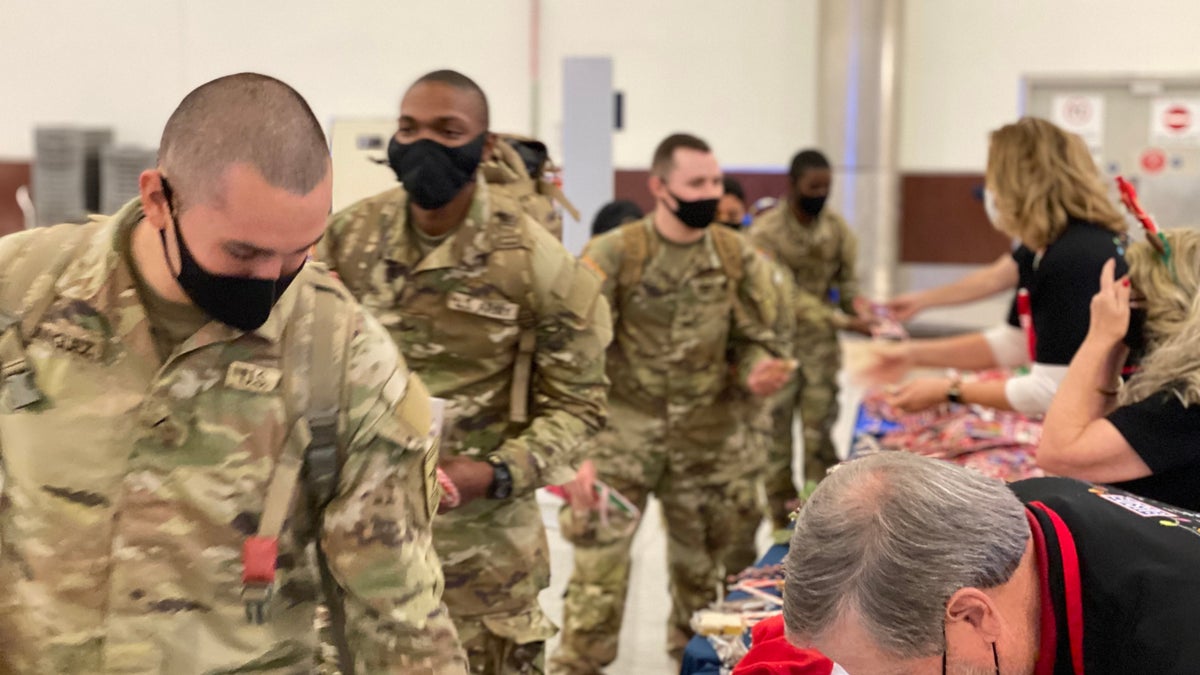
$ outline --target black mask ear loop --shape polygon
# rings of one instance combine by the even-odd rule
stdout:
[[[177,240],[177,244],[181,236],[179,232],[179,225],[175,207],[173,203],[173,191],[166,178],[160,174],[160,181],[162,190],[168,209],[172,226],[175,230]],[[169,270],[173,276],[178,276],[172,268],[167,244],[165,227],[159,232],[165,259]]]
[[[992,642],[992,647],[994,659],[995,675],[1000,675],[999,663],[998,658],[998,653],[996,645],[996,642]]]

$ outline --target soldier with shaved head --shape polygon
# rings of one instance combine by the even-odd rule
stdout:
[[[331,202],[330,160],[323,131],[301,95],[271,77],[246,73],[216,79],[189,93],[165,125],[157,167],[140,175],[140,195],[113,215],[89,223],[28,231],[0,239],[0,557],[0,673],[275,673],[330,672],[465,673],[465,658],[441,598],[444,580],[432,544],[431,519],[439,497],[430,469],[436,457],[430,398],[383,330],[327,271],[307,262],[309,250],[323,234]]]

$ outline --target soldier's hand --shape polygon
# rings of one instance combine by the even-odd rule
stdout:
[[[567,502],[576,513],[583,513],[595,509],[599,503],[595,488],[596,470],[594,463],[590,460],[585,460],[573,480],[563,485],[564,495]]]
[[[493,480],[494,468],[490,463],[461,456],[456,456],[442,459],[439,464],[440,467],[458,489],[461,499],[459,506],[465,505],[486,495],[487,491]]]
[[[875,303],[871,301],[868,297],[859,295],[852,300],[852,305],[856,316],[865,319],[870,320],[875,317]]]
[[[790,379],[797,366],[796,360],[770,358],[758,361],[753,367],[747,379],[746,385],[750,392],[759,397],[765,397],[770,396],[779,391]]]

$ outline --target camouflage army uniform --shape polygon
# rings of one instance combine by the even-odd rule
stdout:
[[[534,492],[539,487],[572,479],[582,443],[604,423],[607,382],[604,372],[604,351],[611,339],[611,322],[596,273],[579,265],[546,230],[510,205],[489,200],[487,186],[480,180],[468,217],[449,237],[423,256],[420,235],[407,220],[406,197],[402,187],[382,193],[335,214],[319,255],[341,273],[366,308],[378,317],[433,395],[448,399],[442,452],[482,459],[491,454],[502,459],[513,473],[513,497],[501,501],[481,499],[436,519],[435,542],[447,579],[445,598],[475,673],[527,672],[543,663],[543,642],[557,630],[538,607],[537,595],[549,582],[548,544]],[[523,326],[536,329],[530,423],[516,425],[509,420],[514,371]]]
[[[840,308],[846,315],[854,315],[853,301],[859,292],[856,274],[857,240],[842,217],[826,207],[812,223],[803,226],[795,217],[787,201],[783,200],[779,205],[761,214],[753,223],[748,234],[753,243],[790,270],[800,290],[829,303],[830,309]],[[838,391],[837,378],[840,367],[840,353],[836,327],[831,322],[822,335],[810,341],[797,340],[797,354],[802,372],[796,397],[804,432],[804,473],[806,480],[820,480],[838,459],[830,433],[838,413]],[[778,496],[767,494],[774,519],[783,505],[775,501]],[[791,453],[790,432],[787,447],[777,449],[777,454]],[[839,300],[836,306],[829,298],[835,289]],[[787,423],[790,428],[790,410]]]
[[[677,658],[692,633],[689,623],[692,613],[715,599],[721,561],[737,523],[726,491],[755,452],[745,441],[745,394],[739,387],[759,359],[787,353],[788,345],[773,332],[778,307],[768,268],[740,234],[711,227],[700,242],[685,246],[663,240],[648,217],[600,236],[588,245],[583,260],[606,274],[604,291],[614,311],[614,342],[608,353],[608,375],[612,382],[609,425],[588,449],[600,477],[643,509],[651,491],[661,500],[668,533],[668,562],[672,608],[668,626],[668,648]],[[575,546],[575,569],[565,597],[563,644],[553,660],[552,672],[595,672],[615,658],[628,583],[632,534],[616,533],[593,521],[578,523],[569,507],[562,510],[563,531]],[[721,235],[728,237],[727,255],[735,256],[743,278],[735,285],[714,240]],[[626,273],[636,262],[628,247],[631,235],[645,244],[639,280],[632,284]]]
[[[761,440],[766,446],[766,467],[763,473],[768,515],[774,528],[781,529],[790,523],[790,511],[787,506],[799,494],[793,478],[793,462],[795,442],[793,433],[794,413],[799,392],[805,389],[807,378],[823,372],[825,365],[819,360],[827,357],[827,350],[805,351],[800,345],[822,345],[835,324],[834,313],[830,307],[809,293],[797,289],[790,282],[786,286],[790,304],[794,307],[795,327],[793,342],[797,347],[798,373],[782,389],[769,399],[764,412],[765,418],[752,425],[764,432]],[[813,470],[805,463],[804,470],[808,473]]]
[[[137,199],[109,219],[83,226],[87,247],[58,277],[48,309],[27,337],[26,355],[44,399],[16,410],[10,389],[0,393],[0,672],[70,674],[312,673],[318,647],[314,619],[320,589],[311,540],[318,535],[346,601],[347,635],[361,673],[465,673],[465,659],[440,596],[444,582],[431,541],[431,500],[437,497],[424,469],[433,453],[428,396],[420,382],[410,375],[381,326],[354,305],[343,287],[314,264],[305,267],[262,327],[247,334],[213,321],[184,341],[165,361],[160,359],[129,260],[130,234],[142,216]],[[320,383],[308,380],[312,312],[317,294],[332,293],[353,331],[344,363],[343,416],[339,441],[346,454],[338,491],[317,527],[299,498],[279,542],[277,590],[264,625],[248,624],[241,596],[242,543],[256,529],[269,479],[281,453],[308,446],[301,399]],[[37,230],[0,238],[0,298],[22,292],[3,280],[47,231]]]
[[[792,411],[797,390],[802,385],[803,371],[799,370],[780,391],[764,400],[750,401],[752,411],[747,420],[747,440],[750,457],[745,461],[745,474],[732,483],[727,493],[731,499],[730,508],[739,525],[733,529],[733,541],[723,561],[727,573],[736,573],[753,564],[757,560],[755,536],[764,513],[760,492],[764,488],[770,505],[774,505],[780,495],[786,496],[785,502],[797,494],[792,479]],[[775,328],[776,334],[797,346],[811,344],[827,332],[832,319],[830,310],[814,297],[797,289],[787,269],[764,256],[765,262],[770,266],[772,283],[778,294],[779,307],[796,310],[778,312]]]

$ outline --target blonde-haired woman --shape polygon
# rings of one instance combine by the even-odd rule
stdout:
[[[897,388],[886,398],[890,405],[912,413],[946,402],[971,403],[1033,415],[1045,413],[1074,353],[1085,338],[1091,296],[1097,292],[1099,273],[1106,261],[1115,260],[1117,275],[1126,273],[1122,244],[1127,222],[1108,196],[1105,184],[1083,140],[1042,119],[1027,117],[992,132],[986,174],[985,205],[994,227],[1022,242],[1013,254],[1019,277],[1019,287],[1029,291],[1036,344],[1033,355],[1019,320],[1016,297],[1007,322],[987,331],[951,338],[914,341],[883,351],[881,370],[894,370],[898,367],[941,367],[972,371],[1032,364],[1029,374],[1005,379],[963,382],[950,378],[919,378]]]
[[[1130,492],[1194,511],[1200,511],[1200,294],[1200,230],[1172,230],[1165,233],[1171,254],[1162,255],[1144,241],[1133,245],[1129,252],[1130,278],[1116,280],[1112,265],[1106,265],[1101,276],[1101,287],[1091,303],[1091,320],[1087,337],[1073,359],[1058,394],[1045,419],[1038,463],[1047,472],[1103,483],[1111,483]],[[1145,310],[1146,353],[1136,374],[1121,387],[1119,376],[1126,350],[1121,340],[1130,321],[1131,294]]]

